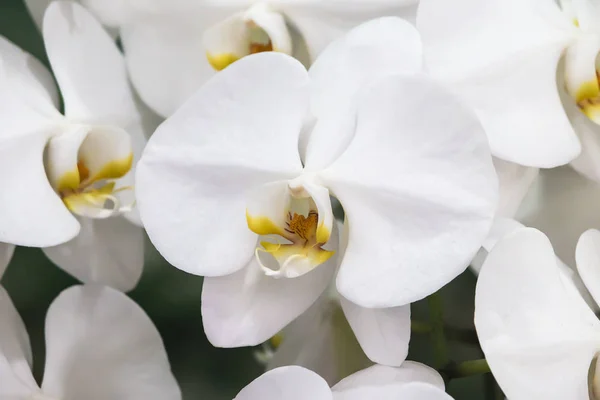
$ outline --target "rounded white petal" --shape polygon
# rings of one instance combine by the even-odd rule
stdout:
[[[591,229],[583,233],[577,245],[576,252],[577,270],[596,303],[600,305],[600,230]]]
[[[396,75],[381,80],[362,95],[362,103],[359,108],[356,135],[344,154],[320,175],[344,209],[349,226],[349,241],[337,279],[337,289],[349,300],[366,308],[384,308],[408,304],[433,293],[465,270],[484,240],[491,226],[497,199],[497,181],[485,135],[476,118],[440,85],[421,75],[407,76]]]
[[[65,116],[75,121],[107,125],[112,124],[127,129],[132,121],[140,120],[128,78],[124,59],[113,40],[94,17],[82,5],[69,1],[57,1],[50,4],[45,14],[43,34],[48,57],[65,102]]]
[[[499,192],[500,198],[497,212],[497,216],[510,218],[514,217],[539,172],[538,168],[528,167],[502,160],[494,157],[493,160],[495,168],[499,181]]]
[[[494,155],[505,160],[528,166],[549,167],[565,164],[580,154],[580,145],[561,106],[556,83],[557,67],[560,57],[573,39],[576,28],[560,10],[554,1],[524,0],[492,0],[484,2],[476,0],[460,0],[452,3],[441,0],[423,0],[420,4],[417,25],[423,37],[426,63],[432,74],[451,86],[475,109],[485,128]]]
[[[208,62],[203,41],[203,30],[229,15],[222,12],[171,14],[153,16],[133,21],[121,28],[121,38],[129,72],[133,84],[143,100],[157,113],[166,117],[171,115],[207,80],[214,75],[215,71]]]
[[[0,242],[4,242],[27,246],[41,247],[52,246],[67,242],[78,234],[80,225],[68,210],[49,182],[43,162],[44,152],[49,136],[43,132],[33,132],[27,135],[21,135],[5,139],[0,139],[0,186],[3,192],[3,200],[0,209]]]
[[[32,357],[28,334],[23,323],[8,294],[3,287],[0,286],[0,397],[3,399],[20,400],[29,398],[34,393],[39,390],[31,371]]]
[[[400,18],[386,17],[364,23],[333,43],[319,57],[309,70],[311,81],[311,114],[319,120],[310,136],[304,165],[309,169],[321,169],[332,163],[347,147],[353,136],[356,122],[355,117],[356,106],[359,100],[357,94],[361,88],[382,76],[402,72],[418,72],[422,66],[422,54],[419,34],[413,26]]]
[[[81,398],[96,400],[112,398],[135,399],[177,400],[182,398],[179,388],[172,374],[161,337],[152,322],[140,307],[123,294],[111,288],[92,285],[73,286],[63,291],[51,305],[46,318],[46,360],[42,388],[44,393],[54,398],[71,399]]]
[[[390,308],[376,309],[363,308],[341,297],[340,301],[346,317],[365,353],[372,361],[380,364],[392,366],[400,366],[406,359],[411,332],[410,305]]]
[[[0,243],[0,280],[6,269],[6,268],[9,264],[11,259],[14,252],[15,246],[7,243]]]
[[[317,374],[307,369],[296,366],[289,366],[275,369],[267,372],[256,379],[247,386],[236,396],[234,400],[305,400],[309,399],[314,400],[332,400],[332,395],[331,390],[325,381]]]
[[[109,286],[124,292],[131,290],[136,286],[142,274],[144,262],[144,234],[142,229],[119,217],[103,219],[80,218],[81,228],[80,234],[67,243],[53,247],[43,248],[44,252],[52,262],[76,278],[85,283],[97,283]]]
[[[385,16],[394,16],[401,17],[414,22],[418,0],[375,0],[317,1],[307,0],[309,1],[290,1],[280,5],[281,9],[299,31],[308,48],[310,60],[314,61],[325,48],[332,42],[354,27],[366,21]]]
[[[395,397],[390,397],[390,400],[400,399],[419,400],[453,400],[453,398],[442,390],[431,385],[420,383],[410,383],[400,388],[397,393],[389,393]]]
[[[399,394],[404,387],[418,382],[438,390],[444,390],[444,381],[437,371],[423,364],[410,361],[406,361],[401,367],[397,368],[376,365],[364,370],[358,372],[344,379],[332,388],[336,400],[382,399],[387,400],[412,400],[412,397],[400,397]]]
[[[302,171],[298,150],[298,137],[308,104],[308,78],[304,67],[292,58],[278,53],[263,53],[243,58],[214,77],[183,107],[163,124],[151,138],[139,164],[136,179],[136,195],[141,216],[150,238],[161,253],[170,263],[181,269],[198,275],[219,276],[230,274],[242,268],[253,254],[256,243],[256,235],[248,229],[246,218],[246,194],[263,184],[296,176]]]
[[[476,293],[475,322],[481,345],[494,375],[507,396],[512,400],[540,398],[549,399],[587,399],[587,374],[590,362],[600,347],[600,324],[596,317],[580,298],[576,299],[564,283],[551,244],[544,234],[532,228],[524,228],[509,235],[498,243],[487,257],[479,276]]]
[[[324,291],[333,279],[338,258],[334,255],[326,262],[297,278],[277,278],[265,275],[254,256],[243,269],[230,275],[204,279],[202,294],[202,314],[205,333],[212,344],[219,347],[236,347],[257,345],[268,340],[310,307]],[[338,243],[337,229],[332,236],[331,243]],[[336,246],[328,250],[337,251]]]

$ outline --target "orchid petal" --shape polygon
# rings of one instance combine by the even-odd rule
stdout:
[[[482,2],[475,0],[460,0],[452,3],[442,0],[424,0],[420,3],[417,25],[424,41],[426,64],[433,75],[453,87],[478,114],[489,138],[492,153],[499,158],[523,165],[547,168],[565,164],[580,154],[580,146],[561,105],[556,86],[557,65],[563,53],[575,36],[577,29],[562,13],[555,2],[534,0],[493,0]]]
[[[539,172],[538,168],[527,167],[517,164],[505,161],[498,158],[493,158],[493,162],[499,179],[499,192],[500,198],[498,207],[497,216],[510,218],[514,217]]]
[[[30,398],[32,394],[39,390],[31,371],[32,359],[31,348],[28,335],[24,324],[5,289],[0,286],[0,377],[1,375],[0,396],[4,399],[24,400]]]
[[[577,245],[576,252],[577,270],[596,303],[600,305],[600,231],[591,229],[583,233]]]
[[[152,137],[139,164],[136,179],[136,193],[142,219],[151,239],[165,258],[178,268],[200,275],[219,276],[230,274],[242,268],[251,256],[256,244],[256,235],[248,228],[246,218],[246,194],[263,184],[297,176],[302,171],[297,147],[298,139],[308,103],[308,78],[304,67],[292,58],[278,53],[269,52],[246,57],[213,78],[172,117],[163,124]]]
[[[109,286],[124,292],[131,290],[137,285],[142,273],[144,261],[144,235],[142,229],[131,224],[122,218],[115,217],[102,220],[97,220],[89,218],[80,218],[81,228],[80,234],[70,241],[59,246],[44,248],[44,252],[52,262],[84,283],[97,283]]]
[[[309,140],[305,161],[306,168],[317,170],[331,164],[347,147],[353,136],[356,122],[355,116],[356,106],[359,99],[357,95],[360,89],[382,76],[403,72],[410,73],[420,71],[422,64],[421,44],[418,33],[413,26],[399,18],[387,17],[364,23],[333,43],[327,50],[322,53],[309,70],[311,81],[311,114],[319,120]]]
[[[265,400],[304,400],[308,399],[315,400],[332,400],[332,394],[330,389],[325,380],[315,373],[307,369],[296,366],[289,366],[275,369],[267,372],[256,379],[247,386],[236,396],[234,400],[254,400],[258,399]]]
[[[392,308],[376,309],[369,309],[358,306],[342,297],[340,301],[346,317],[365,353],[371,360],[379,364],[393,366],[400,366],[404,361],[408,353],[408,346],[411,332],[410,305]]]
[[[404,305],[420,299],[434,292],[464,271],[484,240],[491,225],[497,198],[497,184],[491,158],[484,133],[476,118],[455,98],[425,76],[417,75],[408,77],[397,75],[381,80],[362,95],[355,138],[342,156],[320,175],[335,197],[339,199],[345,211],[350,230],[348,246],[337,278],[337,288],[345,298],[365,308],[383,308]],[[435,118],[431,118],[428,110],[435,110]]]
[[[494,374],[506,395],[512,400],[539,398],[550,399],[587,398],[587,372],[591,361],[600,345],[600,322],[580,298],[576,302],[563,280],[551,244],[545,235],[535,229],[525,228],[511,234],[498,243],[487,257],[479,276],[476,294],[475,324],[484,353]]]
[[[14,252],[15,246],[7,243],[0,243],[0,279],[1,279],[11,259]]]
[[[42,388],[44,393],[55,398],[85,398],[91,400],[114,398],[176,400],[182,399],[180,390],[172,374],[161,337],[152,322],[140,307],[122,293],[107,287],[86,285],[72,287],[62,292],[50,306],[46,319],[46,361]]]

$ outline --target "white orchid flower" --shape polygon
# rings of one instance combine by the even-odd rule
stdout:
[[[440,375],[434,370],[422,364],[408,361],[398,368],[387,367],[377,365],[358,372],[346,378],[331,388],[324,379],[315,373],[302,367],[295,366],[283,367],[267,372],[249,384],[233,400],[303,400],[307,399],[322,400],[362,400],[367,399],[390,400],[452,400],[450,396],[444,392],[444,382]]]
[[[49,60],[63,97],[65,111],[63,116],[57,109],[57,91],[50,74],[39,62],[4,38],[0,38],[0,182],[4,190],[0,203],[0,241],[25,246],[41,247],[52,261],[82,281],[103,283],[126,291],[135,286],[141,274],[143,263],[143,230],[122,218],[137,221],[136,210],[130,211],[133,204],[133,166],[145,143],[141,118],[129,87],[124,60],[115,45],[99,24],[83,7],[71,2],[53,2],[45,14],[43,35]]]
[[[398,366],[406,356],[410,325],[408,304],[434,292],[464,271],[486,236],[496,206],[497,184],[485,136],[475,116],[441,86],[422,74],[419,36],[411,24],[392,17],[371,21],[351,31],[323,53],[308,73],[297,60],[280,53],[263,53],[244,58],[213,78],[155,132],[138,166],[136,190],[142,217],[151,240],[170,263],[185,271],[205,277],[202,298],[203,323],[209,340],[217,346],[241,346],[259,344],[269,339],[316,301],[336,274],[336,263],[341,262],[336,282],[344,311],[367,355],[376,362]],[[339,199],[347,217],[340,249],[329,195]]]
[[[423,37],[426,62],[431,73],[451,86],[476,110],[488,135],[493,154],[503,160],[526,166],[548,168],[566,164],[576,159],[574,167],[596,180],[600,180],[600,91],[596,69],[596,58],[600,49],[600,28],[597,23],[600,11],[594,0],[459,0],[455,1],[435,0],[423,0],[418,11],[417,25]]]
[[[31,371],[32,353],[27,330],[5,290],[0,286],[0,399],[68,400],[88,399],[93,400],[118,399],[127,400],[151,399],[162,400],[181,400],[180,390],[172,374],[161,337],[152,322],[140,307],[123,294],[111,288],[92,285],[70,287],[63,292],[50,304],[45,323],[46,353],[43,382],[38,386]]]
[[[494,375],[510,400],[550,399],[590,400],[589,389],[595,389],[597,398],[600,381],[595,365],[600,348],[600,322],[568,279],[554,253],[551,243],[543,233],[531,228],[523,228],[507,236],[498,243],[489,254],[481,270],[477,284],[475,322],[481,345]],[[582,234],[576,250],[577,270],[596,302],[600,301],[600,231],[591,230]]]
[[[178,0],[166,2],[162,0],[129,1],[121,0],[83,0],[84,4],[109,25],[118,27],[132,81],[144,101],[160,115],[169,116],[218,70],[249,54],[271,50],[294,56],[308,66],[326,46],[345,32],[363,22],[373,18],[392,15],[415,19],[417,0],[273,0],[269,1],[251,0]]]

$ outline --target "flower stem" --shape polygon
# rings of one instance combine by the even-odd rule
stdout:
[[[431,295],[427,298],[428,303],[431,327],[431,331],[430,334],[434,350],[435,362],[437,368],[441,368],[449,364],[450,360],[448,352],[444,328],[443,313],[442,300],[439,292]]]

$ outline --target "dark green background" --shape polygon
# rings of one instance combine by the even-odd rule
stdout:
[[[212,347],[204,335],[201,321],[200,306],[202,278],[181,272],[164,261],[147,241],[145,271],[139,286],[130,294],[146,311],[155,323],[163,337],[175,375],[181,385],[185,399],[202,399],[211,400],[232,399],[239,390],[263,372],[262,368],[253,358],[253,349],[217,349]],[[43,327],[46,310],[53,299],[65,288],[77,282],[51,263],[39,249],[19,248],[16,253],[2,281],[3,286],[8,290],[30,333],[33,349],[35,374],[38,379],[42,376],[44,352]],[[47,64],[42,39],[21,0],[0,0],[0,33]],[[446,322],[464,328],[473,328],[473,305],[475,277],[468,271],[442,290]],[[448,386],[448,392],[457,399],[491,399],[489,376],[452,380]],[[433,357],[430,339],[427,335],[416,335],[411,342],[410,359],[432,364]],[[476,345],[449,344],[453,360],[458,361],[480,358],[481,354]],[[427,306],[424,301],[413,306],[413,318],[425,321],[427,317]]]

